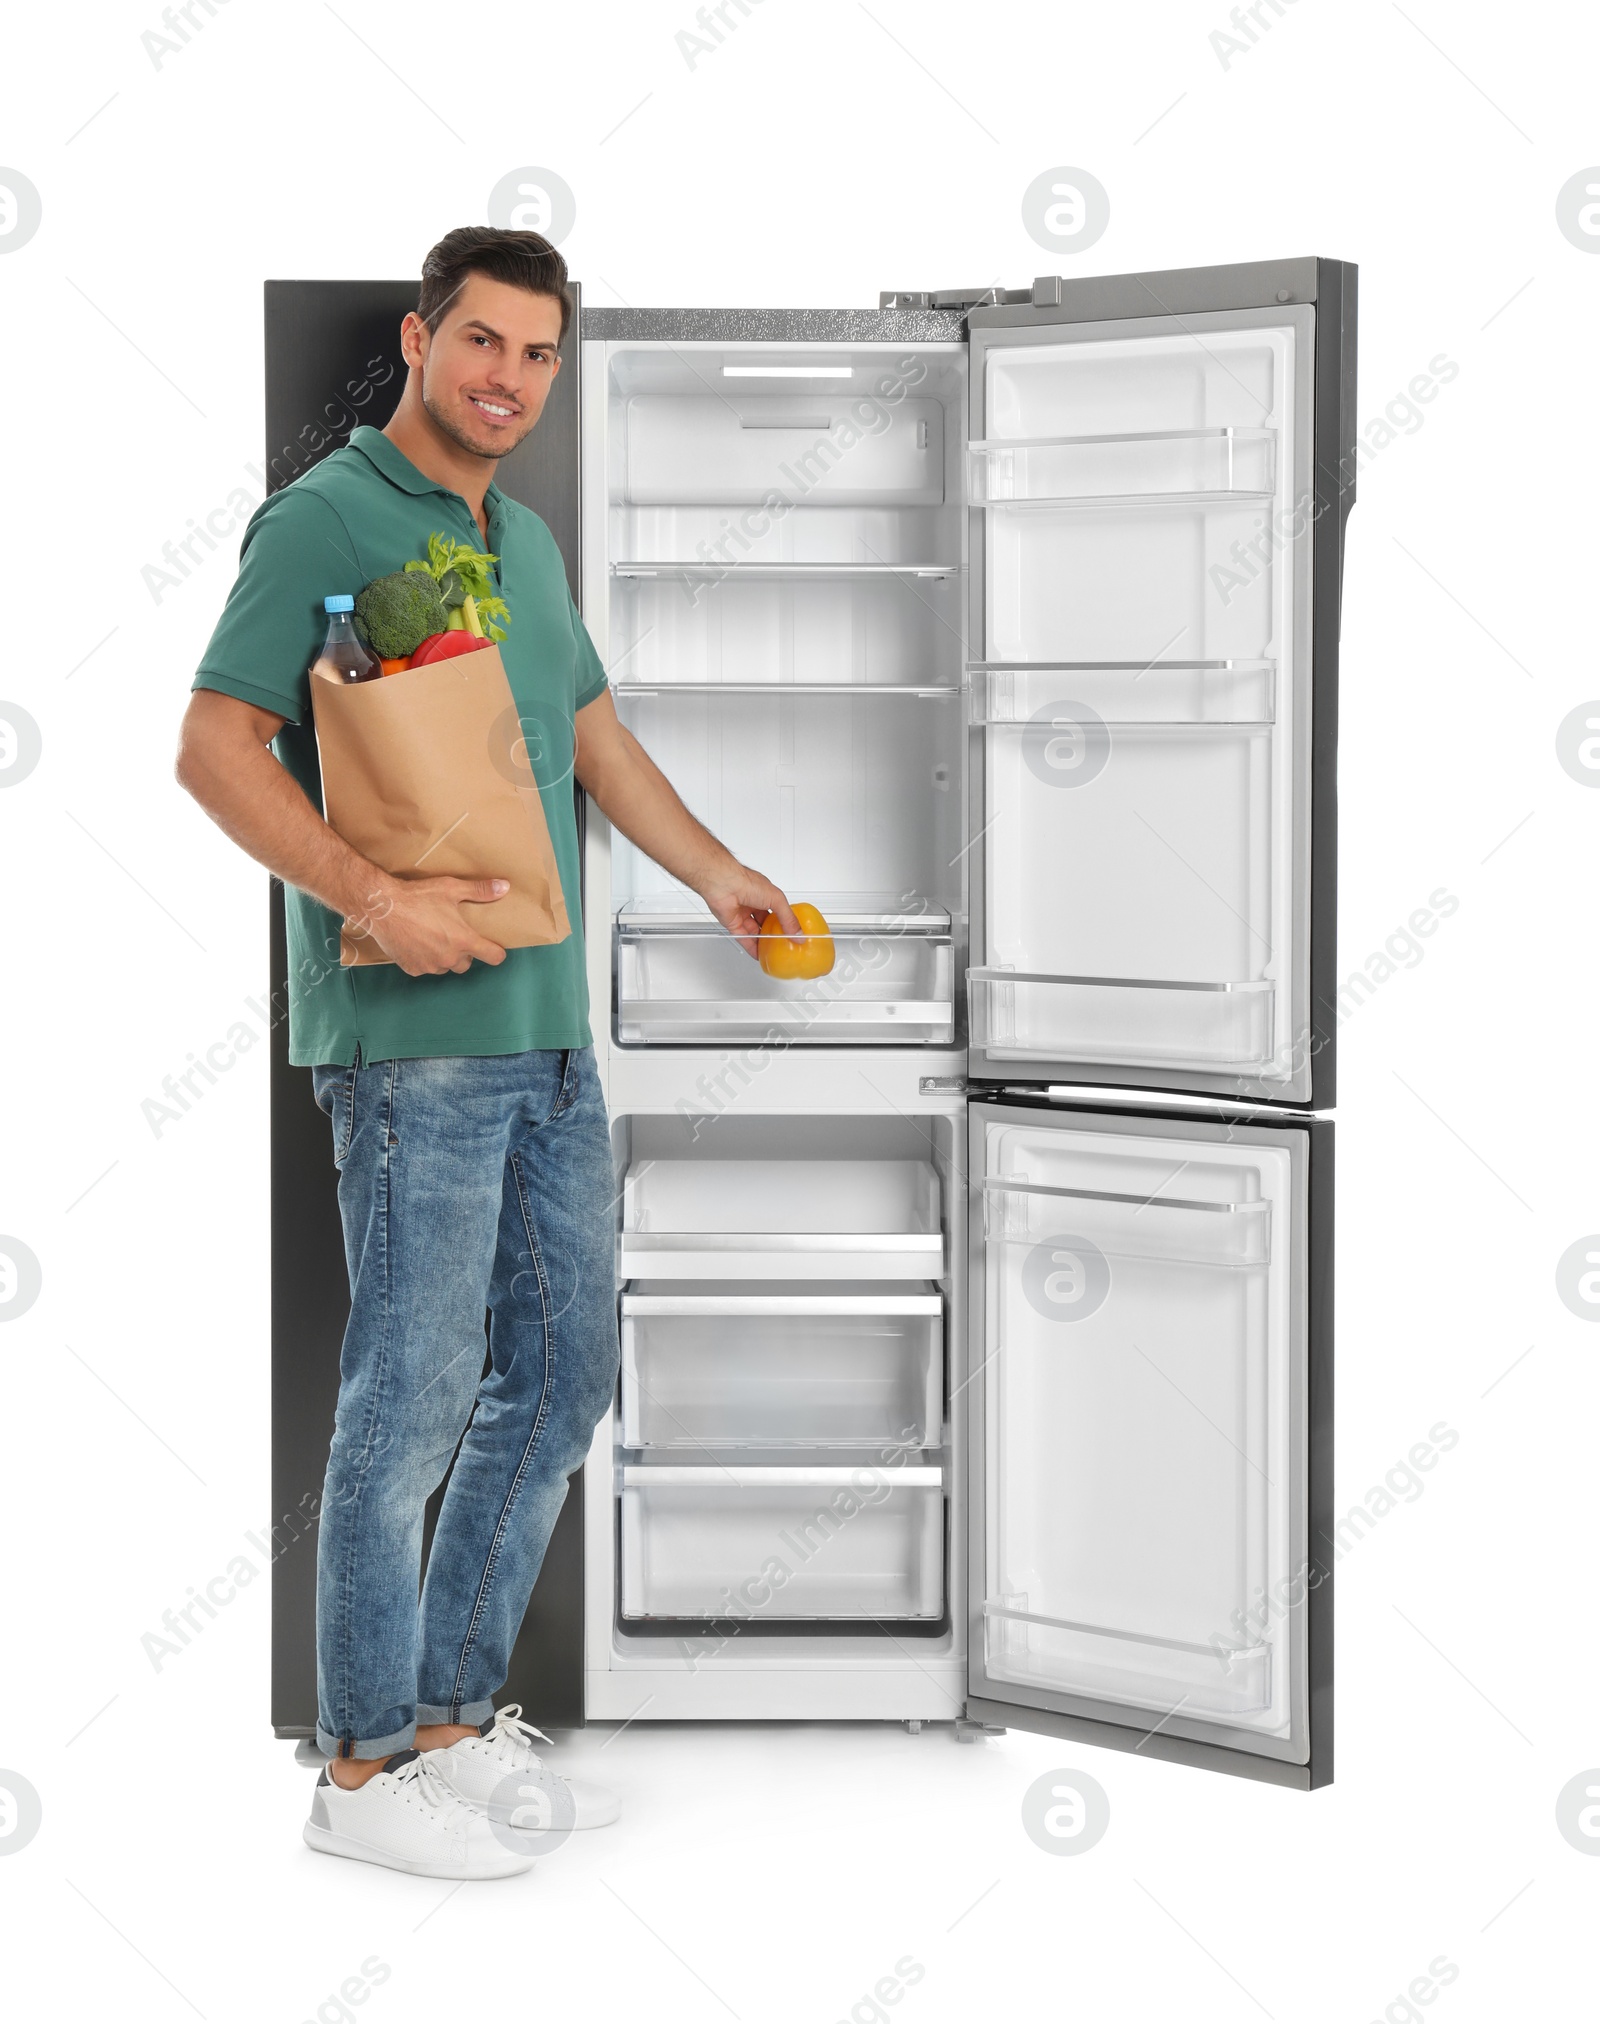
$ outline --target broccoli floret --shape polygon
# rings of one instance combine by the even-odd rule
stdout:
[[[448,615],[436,582],[427,573],[398,572],[378,578],[368,584],[355,601],[355,615],[372,649],[384,660],[411,655],[426,637],[447,630]]]

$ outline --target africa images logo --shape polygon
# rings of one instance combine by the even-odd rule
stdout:
[[[1037,1242],[1028,1252],[1022,1264],[1022,1287],[1025,1298],[1041,1317],[1053,1323],[1078,1322],[1093,1314],[1106,1301],[1112,1285],[1109,1261],[1092,1241],[1077,1234],[1063,1234]]]

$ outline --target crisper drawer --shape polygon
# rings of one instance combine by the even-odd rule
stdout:
[[[703,1450],[708,1447],[881,1449],[890,1442],[917,1448],[939,1445],[942,1428],[942,1301],[937,1292],[848,1285],[823,1293],[803,1283],[755,1292],[707,1285],[646,1286],[624,1294],[622,1302],[622,1445],[633,1450]]]
[[[953,1036],[953,946],[950,934],[896,923],[854,927],[833,923],[835,961],[829,973],[807,980],[768,976],[731,936],[717,928],[621,924],[615,930],[616,1038],[623,1045],[782,1041],[806,1044],[949,1044]]]
[[[933,1466],[782,1467],[638,1466],[622,1469],[620,1501],[621,1616],[625,1619],[707,1619],[771,1621],[936,1619],[943,1614],[943,1470]]]

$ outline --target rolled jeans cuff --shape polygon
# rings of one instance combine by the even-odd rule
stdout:
[[[416,1723],[414,1722],[385,1738],[354,1740],[349,1755],[360,1759],[382,1758],[413,1746]],[[340,1740],[324,1729],[319,1722],[316,1731],[316,1742],[326,1756],[333,1757],[341,1754]]]
[[[418,1703],[416,1714],[417,1726],[450,1725],[478,1727],[494,1715],[494,1702],[488,1698],[452,1707]]]

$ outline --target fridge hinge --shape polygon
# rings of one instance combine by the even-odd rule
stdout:
[[[1059,306],[1062,279],[1058,276],[1038,277],[1028,289],[972,288],[937,291],[881,291],[879,305],[880,309],[939,310],[965,313],[975,308],[1029,303],[1036,307]]]
[[[967,1078],[959,1075],[940,1076],[930,1075],[919,1078],[919,1092],[926,1095],[943,1094],[968,1094],[972,1087]]]

